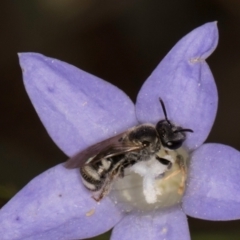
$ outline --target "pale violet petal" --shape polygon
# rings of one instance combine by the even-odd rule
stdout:
[[[100,79],[71,65],[64,62],[35,53],[19,53],[21,67],[23,72],[24,83],[30,99],[40,118],[51,137],[60,148],[70,157],[77,152],[99,141],[119,133],[136,124],[135,109],[133,104],[129,97],[119,89],[111,84]]]
[[[121,213],[117,209],[112,201],[107,196],[98,204],[91,196],[92,194],[86,190],[81,181],[79,171],[75,169],[71,170],[66,169],[63,165],[59,165],[46,171],[34,179],[27,185],[0,210],[0,239],[3,240],[55,240],[64,239],[68,240],[73,239],[89,238],[98,235],[111,229],[122,217]]]
[[[183,208],[186,214],[194,217],[209,220],[229,220],[240,219],[240,152],[228,146],[220,144],[204,144],[194,152],[191,158],[187,187],[185,195],[183,199]]]
[[[112,233],[111,240],[134,240],[132,239],[141,240],[158,240],[162,239],[173,240],[179,239],[184,240],[190,240],[188,225],[186,216],[179,207],[174,207],[167,210],[161,211],[156,211],[155,213],[151,213],[142,215],[138,215],[137,213],[132,214],[132,213],[123,218],[123,220],[117,224],[114,228]]]
[[[157,67],[146,81],[140,91],[137,99],[136,110],[137,117],[140,122],[148,122],[155,123],[164,118],[163,112],[158,97],[162,98],[166,106],[168,118],[175,123],[183,127],[192,129],[194,133],[188,133],[188,137],[185,143],[186,147],[190,149],[194,149],[201,145],[207,137],[212,127],[216,115],[218,99],[216,85],[211,72],[205,60],[215,49],[218,41],[218,30],[215,22],[208,23],[192,31],[178,42]]]

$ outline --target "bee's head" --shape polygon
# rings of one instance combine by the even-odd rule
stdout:
[[[182,146],[182,145],[186,138],[186,136],[185,132],[193,132],[193,130],[189,129],[183,129],[182,127],[178,127],[173,124],[168,120],[166,111],[165,106],[161,98],[159,98],[165,117],[165,120],[162,120],[157,123],[156,128],[157,131],[159,135],[161,142],[163,146],[168,148],[172,150],[176,149]]]

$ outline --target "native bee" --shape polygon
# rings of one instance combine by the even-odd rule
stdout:
[[[160,103],[162,107],[165,119],[159,121],[155,126],[151,124],[141,124],[130,129],[120,134],[93,145],[74,156],[65,163],[65,167],[70,169],[75,168],[79,168],[84,186],[91,191],[100,193],[97,197],[93,197],[96,201],[100,201],[110,190],[112,184],[115,179],[124,177],[124,170],[141,161],[148,161],[154,158],[162,164],[166,166],[166,170],[171,167],[171,162],[167,159],[159,157],[158,153],[162,147],[170,150],[174,150],[180,147],[186,138],[185,132],[194,132],[190,129],[185,129],[179,126],[174,125],[167,117],[167,114],[163,100],[159,98]]]

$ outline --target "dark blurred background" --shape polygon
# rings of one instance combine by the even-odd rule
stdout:
[[[33,0],[7,1],[3,0],[0,4],[1,13],[0,18],[0,77],[1,81],[0,94],[0,132],[0,205],[5,204],[12,195],[26,184],[32,178],[50,167],[66,160],[66,156],[58,149],[47,134],[32,106],[23,86],[21,73],[17,57],[17,52],[38,52],[65,61],[102,78],[116,85],[123,90],[135,101],[139,89],[146,78],[165,55],[181,37],[193,29],[209,21],[218,21],[220,39],[218,48],[208,60],[210,66],[215,77],[219,93],[219,109],[215,124],[207,142],[215,142],[224,143],[240,149],[240,93],[240,1],[236,0],[180,0],[91,0]],[[240,221],[214,222],[189,219],[190,227],[193,240],[223,240],[240,240]],[[101,239],[107,239],[106,235]]]

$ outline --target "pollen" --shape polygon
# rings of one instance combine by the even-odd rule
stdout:
[[[115,182],[110,193],[110,197],[121,209],[123,211],[129,212],[134,210],[145,211],[149,211],[161,208],[166,208],[180,203],[185,189],[185,184],[187,176],[188,159],[188,153],[182,148],[175,150],[167,150],[163,148],[157,153],[157,156],[153,156],[147,161],[142,161],[135,164],[132,167],[125,169],[124,176],[123,178],[118,178]],[[163,163],[157,159],[161,159],[169,160],[169,164]]]

